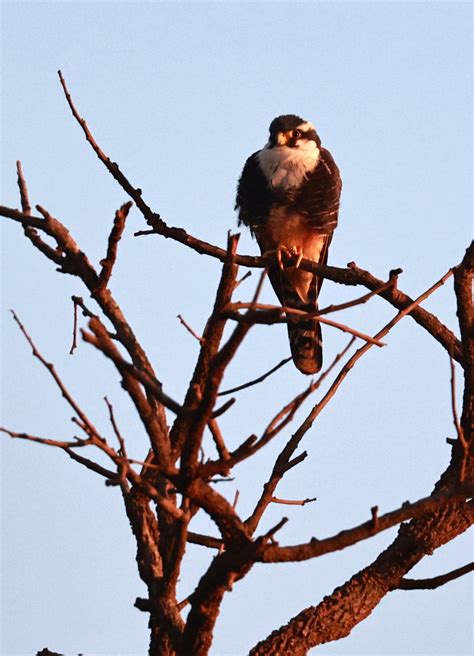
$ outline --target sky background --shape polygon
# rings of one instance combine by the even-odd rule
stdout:
[[[246,158],[266,142],[269,122],[279,113],[296,113],[315,123],[323,142],[339,164],[344,182],[340,222],[331,247],[330,263],[341,267],[351,260],[383,279],[392,268],[403,267],[399,287],[415,297],[461,260],[471,235],[471,4],[458,2],[174,2],[58,2],[2,2],[2,204],[19,207],[14,161],[21,159],[32,199],[63,221],[95,264],[103,257],[115,209],[127,198],[91,151],[65,103],[55,71],[61,67],[77,105],[101,146],[169,223],[222,246],[228,230],[237,228],[233,208],[236,181]],[[118,492],[53,449],[2,438],[2,654],[32,654],[45,646],[65,654],[145,654],[148,645],[147,616],[133,608],[134,599],[146,593],[135,568],[135,548]],[[278,536],[282,545],[327,536],[366,520],[375,503],[383,513],[428,494],[451,456],[445,438],[452,434],[448,357],[441,347],[408,317],[390,334],[383,349],[372,349],[357,365],[301,444],[310,456],[286,476],[277,493],[284,498],[318,497],[318,502],[301,508],[272,507],[260,529],[267,529],[287,514],[290,520]],[[147,447],[143,432],[109,362],[83,343],[71,358],[72,294],[87,296],[78,281],[55,273],[53,265],[27,243],[18,225],[2,219],[2,423],[12,429],[64,439],[73,437],[70,411],[10,318],[9,309],[14,307],[47,359],[54,361],[64,381],[93,420],[110,436],[103,396],[111,399],[131,456],[143,458]],[[218,262],[158,237],[132,237],[145,223],[133,209],[110,286],[171,396],[182,400],[197,354],[197,344],[175,318],[179,312],[200,333],[211,308],[220,267]],[[395,537],[395,529],[349,549],[306,563],[257,567],[225,597],[212,648],[212,656],[239,656],[299,611],[316,603],[376,557]],[[467,577],[432,592],[392,592],[347,639],[314,650],[322,655],[465,655],[472,647],[472,587]],[[244,391],[221,422],[228,445],[233,448],[252,432],[261,432],[275,411],[306,386],[308,380],[289,364],[259,387]],[[285,327],[255,327],[226,375],[225,386],[238,384],[258,375],[289,354]],[[264,452],[234,470],[235,481],[218,488],[231,499],[240,490],[239,509],[245,517],[252,509],[276,455],[291,433],[288,429]],[[465,534],[418,565],[409,575],[423,578],[443,573],[472,559],[472,542]],[[396,313],[379,299],[337,317],[364,332],[374,333]],[[203,548],[190,545],[179,592],[186,598],[213,555]],[[451,280],[423,305],[457,331]],[[353,298],[361,291],[325,282],[320,298],[323,305]],[[326,364],[346,345],[347,335],[324,328]],[[255,286],[255,275],[239,288],[238,298],[248,300]],[[241,235],[240,253],[259,252],[248,234]],[[192,529],[215,532],[205,518],[197,518]],[[262,300],[275,301],[268,284]],[[298,416],[302,420],[312,406],[308,402]]]

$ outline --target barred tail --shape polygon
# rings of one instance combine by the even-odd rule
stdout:
[[[288,333],[291,352],[295,366],[303,373],[309,375],[317,373],[321,368],[323,363],[322,342],[322,336],[320,323],[313,319],[295,324],[288,323]]]

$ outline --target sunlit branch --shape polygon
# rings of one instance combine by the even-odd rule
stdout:
[[[396,589],[407,590],[430,590],[435,589],[461,577],[473,571],[474,571],[474,562],[471,563],[441,575],[435,577],[422,579],[415,579],[405,578],[401,579]]]
[[[473,490],[472,486],[462,491],[428,496],[413,503],[406,502],[398,509],[379,516],[376,525],[372,518],[366,522],[350,529],[346,529],[331,537],[319,540],[313,537],[308,543],[290,546],[268,545],[262,557],[262,562],[291,562],[307,560],[340,550],[373,536],[411,518],[417,517],[451,503],[464,500],[472,494]]]

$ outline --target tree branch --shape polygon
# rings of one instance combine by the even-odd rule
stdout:
[[[72,397],[57,373],[53,363],[47,362],[38,350],[32,339],[14,311],[11,310],[12,316],[26,339],[30,345],[32,349],[33,356],[38,359],[47,370],[52,377],[67,403],[68,403],[80,420],[81,425],[90,437],[95,436],[100,439],[100,434]]]
[[[233,308],[243,308],[249,305],[241,302],[237,304],[232,304],[223,312],[224,316],[237,322],[244,323],[272,325],[278,323],[295,323],[299,321],[304,322],[314,318],[320,322],[352,335],[379,347],[385,346],[385,344],[347,325],[319,316],[318,312],[306,312],[285,306],[255,305],[254,309],[250,309],[243,315]]]
[[[461,577],[468,573],[474,571],[474,561],[464,566],[453,570],[447,573],[432,578],[422,579],[416,579],[402,578],[395,589],[406,590],[430,590],[435,589]]]
[[[280,362],[267,372],[252,380],[248,382],[232,388],[219,392],[218,396],[228,395],[247,388],[262,382],[280,368],[292,360],[291,356],[280,361]]]
[[[108,241],[108,245],[106,257],[100,263],[102,267],[99,278],[103,286],[107,286],[116,260],[118,243],[120,240],[124,231],[127,217],[130,210],[133,204],[130,200],[121,206],[116,212],[112,229]]]

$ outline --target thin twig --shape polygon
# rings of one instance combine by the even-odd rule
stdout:
[[[118,165],[109,158],[102,150],[95,140],[87,125],[86,121],[80,116],[74,104],[61,71],[58,69],[58,74],[65,96],[67,102],[74,117],[81,127],[85,135],[86,139],[91,146],[97,156],[120,185],[133,200],[142,212],[155,216],[158,221],[160,216],[153,214],[151,210],[141,197],[142,194],[141,189],[134,188],[127,179],[121,172]]]
[[[228,463],[223,463],[220,461],[211,461],[206,463],[201,466],[201,475],[205,477],[218,473],[222,473],[222,468],[232,467],[242,461],[250,457],[259,450],[268,444],[293,418],[297,410],[310,393],[314,392],[321,384],[331,371],[354,343],[356,337],[352,337],[346,346],[335,358],[329,366],[315,381],[310,384],[308,388],[294,398],[278,412],[269,424],[260,438],[253,434],[243,442],[236,450],[232,452]]]
[[[395,276],[390,278],[390,279],[379,287],[355,299],[339,304],[330,305],[317,311],[317,316],[339,311],[363,304],[375,296],[380,294],[394,285],[396,280]]]
[[[264,381],[268,377],[290,361],[293,360],[291,356],[282,360],[276,365],[271,369],[257,378],[250,381],[241,385],[219,392],[218,395],[219,396],[227,395],[244,389],[252,386]]]
[[[397,586],[397,589],[406,590],[418,590],[435,589],[464,575],[473,571],[474,571],[474,561],[461,567],[439,576],[423,579],[416,579],[402,578]]]
[[[311,503],[317,500],[317,498],[308,498],[301,500],[291,500],[283,499],[276,497],[272,496],[271,498],[271,502],[274,503],[286,505],[294,505],[303,506],[309,503]]]
[[[4,427],[0,427],[0,431],[8,435],[12,438],[20,439],[37,443],[44,445],[56,447],[62,449],[68,449],[82,447],[92,444],[92,439],[86,439],[86,440],[77,438],[75,441],[63,441],[47,438],[43,438],[22,432],[18,432],[12,431]]]
[[[208,422],[208,426],[214,440],[218,454],[220,459],[227,460],[231,457],[227,448],[219,426],[217,423],[216,419],[211,417]]]
[[[109,418],[114,432],[118,441],[119,445],[119,455],[127,459],[128,458],[127,453],[125,441],[119,429],[116,421],[114,412],[112,404],[109,401],[107,397],[104,397],[104,400],[107,406],[109,414]]]
[[[220,406],[220,407],[213,411],[211,416],[212,418],[216,418],[223,415],[226,412],[233,406],[236,401],[236,398],[231,398]]]
[[[459,420],[457,409],[456,398],[456,386],[455,369],[454,362],[452,357],[450,357],[451,383],[451,403],[452,407],[453,421],[456,431],[458,438],[463,447],[467,447]]]
[[[296,412],[309,395],[318,389],[337,364],[351,347],[356,338],[353,336],[341,352],[337,354],[329,366],[302,392],[298,395],[276,414],[265,430],[262,439],[272,438],[284,428],[293,418]]]
[[[77,325],[78,321],[77,312],[77,304],[74,299],[74,296],[73,298],[73,324],[72,339],[72,343],[71,348],[69,352],[70,355],[73,355],[75,350],[77,347]]]
[[[178,603],[178,610],[181,611],[188,605],[189,605],[190,601],[189,597],[187,597]]]
[[[451,401],[453,420],[457,435],[458,441],[462,449],[463,454],[460,468],[459,479],[461,483],[464,481],[466,473],[466,468],[469,449],[469,445],[464,435],[463,429],[460,423],[457,410],[456,397],[456,386],[455,367],[453,358],[450,355],[451,383]]]
[[[376,504],[375,506],[371,507],[371,513],[374,529],[377,529],[378,523],[378,516],[379,508]]]
[[[26,339],[31,346],[33,354],[49,372],[63,396],[79,418],[84,426],[89,436],[99,436],[99,432],[74,400],[68,391],[57,373],[53,363],[47,362],[38,350],[35,344],[16,314],[15,311],[11,310],[12,316]]]
[[[84,302],[83,298],[78,296],[73,295],[71,298],[74,304],[82,308],[82,312],[85,317],[92,318],[97,316],[88,309]]]
[[[33,245],[50,259],[58,264],[62,264],[62,257],[61,253],[42,240],[36,229],[27,223],[23,223],[24,232],[26,237],[31,241]],[[19,160],[16,162],[17,172],[17,179],[20,195],[22,210],[23,214],[31,218],[31,206],[26,181],[23,174],[21,162]]]
[[[23,214],[31,215],[31,205],[29,200],[29,196],[26,182],[23,174],[21,162],[19,159],[16,163],[18,179],[18,185],[20,193],[21,202]]]
[[[116,260],[117,254],[118,243],[120,240],[124,230],[128,214],[133,204],[131,200],[125,203],[116,211],[113,226],[109,236],[106,256],[100,263],[102,267],[99,278],[104,288],[108,283]]]
[[[201,344],[203,344],[203,337],[200,337],[191,327],[185,320],[180,313],[177,316],[180,322],[193,337]]]
[[[306,312],[299,310],[296,308],[281,308],[286,311],[284,312],[304,315],[307,319],[314,318],[330,313],[336,312],[357,306],[365,303],[376,295],[380,295],[381,293],[394,285],[396,278],[392,277],[388,281],[384,283],[377,288],[357,298],[338,304],[332,304],[323,308],[318,309],[311,312]],[[255,309],[270,310],[281,309],[277,306],[266,304],[259,304]],[[251,306],[249,303],[242,302],[238,302],[231,305],[235,309],[245,309]]]
[[[252,276],[252,272],[253,271],[249,270],[240,279],[236,281],[234,288],[234,290],[239,286],[247,279]]]
[[[187,537],[187,541],[193,544],[204,546],[209,548],[220,549],[223,543],[222,539],[217,538],[189,531],[188,530]]]
[[[264,304],[256,304],[243,315],[233,309],[236,305],[242,309],[248,306],[250,309],[250,304],[244,303],[230,304],[227,309],[223,312],[224,316],[238,322],[243,323],[261,324],[270,325],[277,323],[289,323],[293,324],[297,321],[305,322],[310,319],[315,319],[319,322],[330,326],[342,331],[353,335],[367,342],[382,348],[385,344],[374,338],[345,324],[339,323],[325,317],[320,317],[317,312],[307,312],[286,306],[275,306]]]
[[[274,534],[278,531],[288,522],[288,518],[287,517],[283,517],[277,524],[268,531],[262,536],[266,539],[270,539],[273,538]]]
[[[239,498],[240,494],[239,490],[236,490],[233,503],[232,506],[235,511]]]
[[[111,480],[115,478],[117,474],[114,472],[103,467],[97,463],[77,453],[70,448],[63,448],[64,452],[73,460],[84,466],[88,469],[95,472],[109,480]]]

